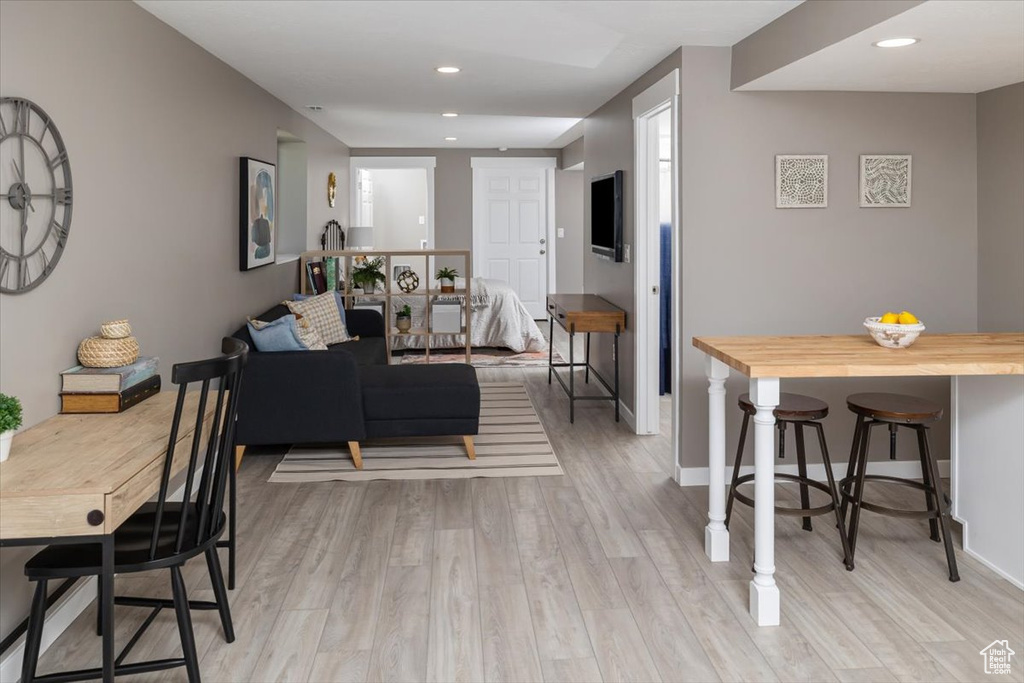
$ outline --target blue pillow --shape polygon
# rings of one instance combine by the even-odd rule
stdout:
[[[286,315],[271,322],[264,322],[256,320],[247,321],[247,326],[257,351],[262,352],[295,351],[303,351],[308,350],[299,338],[296,327],[296,315]]]
[[[334,293],[342,324],[347,328],[346,311],[344,304],[344,298],[341,292],[335,290]],[[292,301],[302,301],[318,295],[296,293],[292,295]]]

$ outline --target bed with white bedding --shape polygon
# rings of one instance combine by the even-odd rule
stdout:
[[[471,284],[470,318],[471,347],[488,347],[507,348],[517,353],[543,351],[547,346],[540,329],[510,286],[505,282],[482,278],[473,278]],[[460,347],[464,345],[463,334],[435,334],[428,336],[399,335],[391,336],[392,350],[423,349],[429,338],[431,349]],[[425,327],[426,297],[406,297],[396,296],[391,299],[392,310],[399,310],[405,305],[410,305],[412,327]],[[463,295],[438,295],[438,299],[462,300]],[[465,281],[460,278],[455,287],[464,289]]]

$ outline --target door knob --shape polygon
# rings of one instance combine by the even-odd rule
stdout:
[[[546,243],[546,239],[542,238],[541,238],[539,242],[540,244],[544,244]]]
[[[542,249],[541,249],[539,253],[542,255],[546,253],[546,250]]]

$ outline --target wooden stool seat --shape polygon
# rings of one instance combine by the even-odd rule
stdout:
[[[797,421],[822,419],[828,415],[829,407],[825,401],[809,396],[782,392],[780,396],[779,404],[774,411],[774,415],[778,420]],[[744,393],[738,399],[739,407],[746,413],[752,415],[757,411],[749,397],[749,393]]]
[[[906,424],[920,424],[942,420],[943,408],[934,402],[920,397],[890,393],[859,393],[848,396],[847,401],[849,409],[860,416],[886,422],[896,422]]]

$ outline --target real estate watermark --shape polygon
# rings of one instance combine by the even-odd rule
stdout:
[[[1010,648],[1007,640],[996,640],[981,650],[979,654],[984,658],[984,673],[991,675],[1009,675],[1011,671],[1011,659],[1016,653]]]

